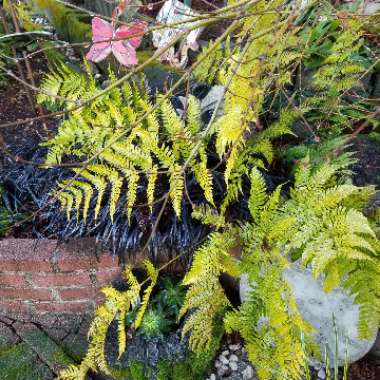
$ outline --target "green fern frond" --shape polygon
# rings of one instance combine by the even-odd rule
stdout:
[[[204,205],[201,205],[194,208],[192,213],[192,217],[195,219],[200,220],[203,224],[215,226],[216,228],[220,228],[224,226],[225,226],[226,222],[225,217],[222,215],[217,213],[216,210],[212,209],[208,206]]]
[[[200,132],[201,122],[201,109],[200,102],[195,96],[191,95],[187,98],[187,111],[186,115],[187,119],[187,127],[193,137],[194,136]]]
[[[261,211],[266,203],[267,199],[267,190],[265,181],[260,173],[255,167],[251,172],[250,181],[251,179],[251,185],[250,196],[248,202],[248,207],[252,217],[254,221],[257,221]]]

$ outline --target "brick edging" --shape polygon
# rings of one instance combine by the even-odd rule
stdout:
[[[99,250],[93,239],[86,238],[73,240],[65,244],[58,244],[56,240],[17,239],[11,238],[0,241],[0,314],[22,319],[29,317],[34,318],[44,314],[91,314],[97,302],[101,300],[100,288],[120,278],[121,269],[118,262],[118,258],[103,250]]]

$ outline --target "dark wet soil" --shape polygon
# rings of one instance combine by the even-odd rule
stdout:
[[[350,366],[348,380],[380,380],[380,360],[374,357],[368,356]]]
[[[19,121],[24,119],[33,118],[41,114],[37,107],[32,108],[28,100],[27,91],[24,85],[18,81],[10,79],[0,89],[0,143],[6,145],[4,146],[14,152],[17,147],[25,145],[32,140],[40,141],[46,138],[48,134],[55,130],[56,125],[56,121],[52,120],[48,120],[44,121],[40,120],[14,126],[6,127],[1,127],[2,124]],[[44,74],[48,71],[47,62],[42,58],[36,58],[30,61],[34,79],[38,86]],[[18,77],[20,77],[16,66],[12,66],[12,72]],[[25,77],[27,72],[25,66],[22,65]],[[35,99],[35,93],[31,90],[32,97]],[[0,154],[4,156],[4,150]]]

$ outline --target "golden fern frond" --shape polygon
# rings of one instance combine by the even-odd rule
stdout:
[[[80,367],[75,365],[69,365],[69,366],[61,371],[56,379],[57,380],[85,380],[85,377],[81,377],[80,374]]]
[[[70,219],[71,215],[71,211],[73,207],[74,202],[74,198],[72,194],[68,192],[61,192],[58,196],[58,201],[60,202],[62,209],[63,207],[66,211],[66,215],[67,219]],[[64,185],[62,185],[61,188],[64,188]]]
[[[225,218],[222,214],[218,214],[215,210],[206,205],[201,205],[194,208],[192,213],[192,217],[195,219],[200,220],[203,224],[212,225],[218,228],[225,226],[226,223]]]
[[[140,296],[141,286],[140,284],[134,275],[130,266],[126,266],[123,272],[123,276],[126,280],[129,286],[129,297],[131,304],[132,308],[134,308],[138,303]]]
[[[220,157],[226,152],[227,148],[234,145],[239,139],[242,135],[244,131],[245,126],[242,119],[242,110],[237,108],[232,110],[225,114],[216,121],[214,127],[216,131],[217,136],[216,143],[216,150]]]
[[[124,292],[122,299],[117,303],[118,311],[117,319],[118,325],[118,350],[119,352],[118,357],[120,358],[125,351],[127,342],[126,325],[126,316],[131,304],[131,300],[129,298],[129,292]]]
[[[194,173],[197,180],[199,184],[204,192],[204,195],[207,201],[212,205],[214,205],[213,194],[213,180],[212,175],[207,166],[207,155],[204,147],[200,147],[198,153],[200,158],[200,162],[194,165]]]
[[[199,248],[195,253],[192,267],[183,280],[183,285],[190,285],[183,305],[179,313],[179,318],[182,318],[187,312],[192,311],[186,322],[182,331],[183,336],[190,332],[189,345],[196,352],[201,352],[210,345],[213,330],[216,316],[224,310],[230,304],[219,281],[219,275],[223,272],[234,274],[237,272],[237,262],[225,259],[230,256],[230,251],[236,244],[233,233],[213,233],[209,238],[208,242]]]
[[[129,221],[130,219],[133,207],[135,203],[137,196],[137,191],[138,183],[140,178],[138,174],[136,172],[132,171],[131,172],[129,178],[128,186],[127,203],[127,216]]]
[[[106,182],[103,176],[95,175],[91,174],[88,170],[81,171],[83,170],[74,170],[74,172],[79,173],[84,178],[90,182],[97,190],[97,200],[94,211],[95,220],[97,220],[98,215],[100,210],[107,183]],[[90,171],[90,166],[89,169]]]
[[[187,99],[187,114],[186,112],[187,120],[187,127],[190,132],[192,136],[195,136],[200,130],[202,124],[201,121],[201,111],[200,102],[195,96],[191,95],[189,95]]]
[[[174,210],[179,219],[181,217],[182,205],[182,201],[184,186],[184,177],[182,171],[182,167],[176,164],[172,169],[171,167],[170,176],[170,185],[169,194]]]
[[[137,329],[140,326],[146,310],[148,306],[149,300],[152,292],[157,283],[159,271],[157,270],[149,260],[145,260],[144,262],[144,266],[147,273],[150,281],[150,285],[145,289],[141,304],[136,316],[134,323],[134,327]]]
[[[147,199],[151,212],[153,212],[154,200],[154,193],[157,179],[158,175],[158,169],[156,165],[154,165],[151,171],[148,176],[148,180],[147,191],[146,190],[147,195]]]
[[[176,113],[172,105],[167,99],[161,98],[162,103],[160,109],[163,122],[163,126],[165,130],[168,134],[173,142],[174,143],[175,141],[181,134],[183,126],[183,123],[179,117]]]

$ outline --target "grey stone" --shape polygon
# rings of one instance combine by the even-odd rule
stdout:
[[[234,361],[230,361],[229,363],[229,367],[230,367],[232,371],[236,371],[238,370],[238,366],[236,362]]]
[[[229,364],[229,360],[223,355],[221,354],[219,357],[219,361],[224,364],[227,365]]]
[[[213,373],[212,373],[209,378],[209,380],[216,380],[216,375]]]
[[[222,365],[224,366],[219,367],[217,371],[217,375],[220,377],[223,376],[228,373],[229,369],[226,365]]]
[[[218,368],[222,366],[222,363],[218,360],[217,359],[214,366],[216,367],[214,368]]]
[[[252,367],[253,366],[248,365],[243,371],[242,373],[243,377],[243,380],[249,380],[253,379],[254,375],[254,371]]]
[[[365,1],[364,4],[363,14],[367,16],[372,15],[376,13],[380,12],[380,1]]]
[[[238,362],[239,359],[238,358],[235,354],[231,354],[229,358],[229,361],[236,362]]]
[[[13,332],[11,328],[10,328],[5,324],[0,322],[0,347],[3,345],[9,346],[15,344],[19,342],[19,339],[17,335]]]
[[[365,340],[359,338],[357,328],[359,316],[359,305],[354,304],[354,299],[344,289],[338,288],[333,290],[326,294],[323,289],[323,280],[314,278],[310,270],[306,268],[302,268],[296,264],[291,268],[287,269],[284,273],[284,277],[287,281],[292,289],[296,300],[299,311],[304,320],[308,322],[314,327],[316,340],[320,346],[323,353],[326,345],[328,349],[330,358],[330,363],[336,363],[334,356],[336,341],[338,337],[338,364],[341,365],[345,362],[346,344],[348,360],[351,363],[356,361],[363,357],[371,348],[375,342],[376,334]],[[247,276],[243,275],[240,282],[240,296],[243,302],[246,298],[248,293],[251,288],[247,281]]]
[[[235,344],[231,344],[228,346],[231,351],[239,351],[237,350],[241,349],[241,344],[239,343]]]
[[[323,380],[326,379],[326,372],[324,368],[323,367],[319,369],[317,374],[318,378]]]
[[[317,361],[312,365],[315,370],[317,371],[321,369],[322,367],[322,366],[321,362]]]
[[[218,105],[218,108],[216,112],[216,117],[219,117],[223,115],[224,111],[224,98],[225,90],[224,86],[218,85],[212,87],[205,97],[202,99],[201,104],[201,112],[202,116],[205,112],[214,112],[215,109]]]

